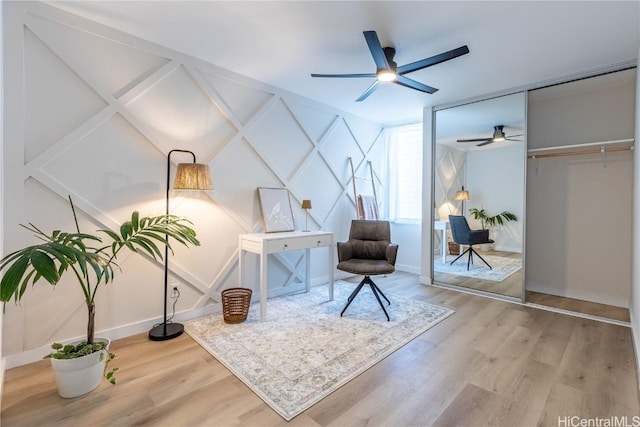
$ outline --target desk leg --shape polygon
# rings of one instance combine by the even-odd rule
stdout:
[[[441,246],[442,256],[442,260],[443,264],[446,264],[447,244],[447,236],[446,229],[442,231]]]
[[[310,290],[310,249],[308,248],[304,249],[305,265],[305,282],[304,280],[305,286],[305,292],[309,292]]]
[[[329,300],[332,301],[334,300],[334,269],[335,271],[334,256],[335,246],[333,240],[328,248],[329,250]]]
[[[260,321],[266,321],[266,311],[267,289],[267,259],[268,255],[263,251],[260,255]]]
[[[243,252],[242,247],[240,247],[238,253],[238,280],[239,286],[241,286],[242,288],[243,280]]]

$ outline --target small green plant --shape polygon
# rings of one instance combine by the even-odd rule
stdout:
[[[119,368],[115,367],[110,370],[107,370],[109,363],[115,359],[116,355],[107,350],[105,342],[98,342],[88,343],[87,341],[83,341],[75,345],[64,345],[60,343],[54,343],[50,346],[54,351],[43,357],[44,359],[48,358],[57,359],[73,359],[94,353],[95,352],[102,352],[100,356],[100,361],[104,360],[105,354],[107,355],[107,359],[105,363],[105,368],[104,377],[112,384],[116,384],[115,372],[119,370]]]
[[[516,215],[508,211],[504,211],[496,215],[490,216],[486,213],[485,209],[470,208],[469,212],[474,219],[481,221],[481,228],[486,229],[489,227],[494,227],[500,225],[502,225],[506,222],[513,221],[517,221],[518,219]]]

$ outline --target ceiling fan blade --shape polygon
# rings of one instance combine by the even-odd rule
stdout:
[[[465,45],[456,49],[418,61],[398,67],[397,70],[398,74],[402,75],[408,73],[422,69],[447,61],[469,53],[469,48]]]
[[[321,74],[311,73],[311,77],[335,78],[362,78],[364,77],[373,78],[377,77],[375,73],[353,74]]]
[[[480,138],[476,139],[458,139],[457,142],[479,142],[492,141],[492,138]]]
[[[375,63],[378,69],[389,69],[390,67],[379,40],[376,31],[364,31],[363,33]]]
[[[505,141],[510,141],[521,142],[522,140],[517,139],[505,138]]]
[[[378,80],[375,80],[369,88],[363,92],[361,96],[355,102],[359,102],[363,101],[377,89],[379,85],[378,84]]]
[[[511,138],[523,136],[525,134],[519,134],[515,135],[510,135],[506,138]]]
[[[493,143],[494,141],[491,139],[490,139],[486,141],[476,145],[478,147],[480,147],[488,145]]]
[[[407,87],[431,94],[435,93],[439,89],[428,86],[416,81],[400,75],[397,75],[394,83]]]

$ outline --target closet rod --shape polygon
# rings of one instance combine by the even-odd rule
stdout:
[[[619,146],[623,145],[624,146],[633,145],[635,139],[631,138],[629,139],[613,140],[607,141],[587,143],[569,145],[548,147],[544,148],[530,149],[526,152],[529,154],[535,154],[537,158],[537,153],[545,153],[557,151],[577,149],[583,149],[591,147],[596,147]]]
[[[591,149],[589,150],[584,150],[561,152],[557,153],[537,154],[528,154],[527,159],[535,159],[555,157],[567,156],[587,154],[601,154],[603,150],[599,149]],[[623,151],[632,151],[634,147],[630,146],[625,147],[613,147],[605,149],[606,153],[612,152]]]

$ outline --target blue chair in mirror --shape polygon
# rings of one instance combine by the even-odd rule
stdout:
[[[475,245],[493,243],[494,241],[489,238],[489,230],[485,229],[477,230],[471,230],[465,217],[461,215],[449,215],[449,221],[453,239],[456,244],[468,246],[468,248],[452,261],[449,263],[451,265],[466,254],[468,254],[467,267],[467,271],[473,262],[473,255],[475,255],[486,264],[489,269],[492,269],[491,265],[472,247]]]

